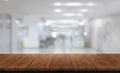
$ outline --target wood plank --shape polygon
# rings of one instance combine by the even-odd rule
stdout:
[[[7,60],[3,60],[5,61],[4,64],[1,65],[1,68],[5,71],[16,71],[14,70],[21,71],[25,71],[28,66],[37,58],[35,57],[34,57],[31,55],[10,55],[13,57],[11,57]]]
[[[74,70],[75,71],[80,71],[78,70],[82,71],[86,71],[84,70],[91,71],[95,71],[96,70],[94,66],[89,62],[89,59],[88,61],[86,55],[70,55],[70,56]]]
[[[116,66],[117,65],[112,63],[113,61],[112,60],[114,60],[113,57],[110,57],[111,59],[111,61],[108,61],[109,58],[108,55],[89,55],[87,56],[86,56],[89,61],[96,67],[97,71],[107,71],[105,70],[110,71],[119,71],[120,69],[120,67]],[[100,56],[105,56],[106,58],[106,59],[102,57]],[[118,64],[120,64],[120,63],[116,62]],[[115,56],[114,57],[115,59]]]
[[[27,71],[41,71],[46,70],[44,71],[49,71],[49,68],[52,66],[50,66],[54,55],[34,55],[37,57],[35,61],[27,68]]]
[[[0,71],[120,71],[120,55],[108,55],[102,54],[104,55],[96,54],[49,54],[33,55],[27,54],[29,55],[0,55]]]
[[[62,70],[67,71],[72,70],[71,59],[70,61],[69,55],[62,55],[58,54],[60,55],[57,54],[56,55],[55,54],[51,63],[50,70],[51,71],[61,71]]]

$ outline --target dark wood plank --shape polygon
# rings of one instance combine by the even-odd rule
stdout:
[[[54,55],[33,55],[36,56],[36,60],[27,68],[27,71],[45,71],[43,70],[48,71],[50,70],[48,69],[52,66],[50,66]]]
[[[23,56],[17,55],[19,56],[9,55],[0,55],[0,70],[2,71],[7,68],[5,67],[4,66],[10,63],[16,62],[18,59],[22,57]]]
[[[60,70],[68,71],[73,69],[71,61],[69,55],[60,55],[56,54],[56,56],[55,54],[51,63],[50,70],[51,71],[62,71]]]
[[[36,57],[31,55],[10,55],[10,58],[6,59],[8,60],[3,60],[4,62],[1,66],[0,64],[1,69],[5,71],[16,71],[14,70],[21,71],[25,71],[28,66],[36,59]],[[9,56],[9,55],[8,54],[8,56]]]
[[[37,55],[32,55],[28,54],[30,55],[0,55],[0,71],[120,71],[120,55],[109,55],[87,54],[89,55],[85,54],[56,54],[49,54],[43,55],[45,54]]]
[[[85,70],[90,71],[96,71],[96,69],[93,64],[92,66],[92,62],[91,64],[89,60],[88,61],[86,55],[69,55],[71,59],[72,63],[72,64],[74,71],[80,71],[78,70],[83,71],[87,71]]]
[[[120,66],[119,68],[116,64],[119,64],[120,65],[119,61],[118,63],[117,61],[115,65],[113,61],[115,60],[113,59],[117,57],[115,55],[110,57],[107,57],[110,55],[89,55],[87,56],[86,56],[89,61],[94,65],[97,71],[107,71],[105,70],[110,71],[119,71],[120,70]],[[100,56],[105,56],[105,58],[104,58]],[[108,59],[112,59],[110,60],[108,62]]]

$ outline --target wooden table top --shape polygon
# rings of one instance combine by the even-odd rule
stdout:
[[[62,54],[64,55],[60,54],[49,54],[43,55],[45,54],[37,55],[32,55],[28,54],[30,55],[0,55],[0,71],[120,71],[120,55],[105,55],[89,54],[91,55],[87,54]]]

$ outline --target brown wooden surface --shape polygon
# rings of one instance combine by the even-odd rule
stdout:
[[[51,54],[48,54],[44,55],[0,55],[0,71],[120,71],[120,55],[99,55],[95,54],[91,55],[83,55],[81,54],[82,55],[76,54],[65,54],[67,55],[63,54],[64,55],[60,54],[56,54],[52,55],[54,54],[49,55]]]

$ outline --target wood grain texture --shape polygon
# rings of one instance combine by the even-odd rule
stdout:
[[[29,55],[19,55],[15,54],[13,55],[0,55],[0,71],[120,71],[120,55],[104,55],[106,54],[102,55],[98,54],[99,55],[95,54],[56,54],[52,55],[54,54],[49,54],[33,55],[27,54]]]

